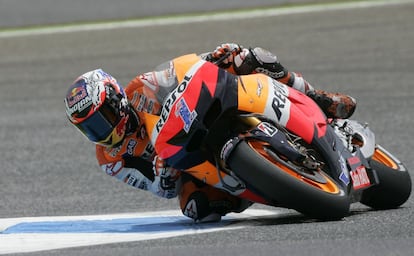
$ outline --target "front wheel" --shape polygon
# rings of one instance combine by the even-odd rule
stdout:
[[[306,215],[319,219],[326,220],[341,219],[349,214],[350,201],[344,189],[340,186],[328,175],[322,171],[308,170],[302,171],[298,171],[295,166],[284,163],[282,159],[275,159],[265,142],[257,141],[243,141],[238,144],[229,157],[227,163],[231,170],[252,187],[252,189],[261,193],[268,199],[272,200],[284,207],[294,209]]]
[[[377,147],[371,160],[370,159],[371,168],[375,170],[379,179],[379,184],[372,187],[364,191],[360,202],[375,209],[388,209],[397,208],[407,201],[411,193],[412,185],[410,175],[402,163],[390,153],[380,146]]]

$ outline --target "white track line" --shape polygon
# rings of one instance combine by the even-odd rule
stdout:
[[[210,21],[217,21],[236,20],[252,18],[268,17],[325,11],[330,11],[363,8],[368,8],[378,6],[383,6],[398,5],[406,3],[414,3],[414,0],[375,0],[371,1],[350,2],[327,4],[318,4],[306,6],[288,7],[276,7],[265,9],[259,9],[211,13],[203,15],[182,16],[164,17],[150,18],[134,20],[111,22],[71,25],[65,25],[36,28],[20,29],[0,31],[0,38],[7,38],[27,36],[35,36],[42,35],[88,31],[106,30],[124,28],[134,28],[156,26],[175,25],[179,24],[200,23]]]
[[[211,223],[194,224],[192,220],[183,216],[181,211],[164,211],[106,215],[46,217],[31,217],[0,219],[0,254],[19,253],[23,253],[84,246],[148,240],[220,231],[243,228],[243,220],[268,216],[276,216],[281,213],[276,210],[247,209],[245,212],[238,214],[228,214],[221,222]]]

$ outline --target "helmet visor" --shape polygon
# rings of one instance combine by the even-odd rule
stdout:
[[[105,104],[99,108],[99,110],[94,113],[89,117],[81,123],[75,124],[78,129],[90,140],[93,142],[100,142],[108,140],[118,122],[118,118],[115,112],[115,110]]]

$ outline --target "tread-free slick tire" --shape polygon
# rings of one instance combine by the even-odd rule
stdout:
[[[332,180],[337,187],[337,193],[330,193],[314,186],[290,174],[270,161],[257,150],[254,149],[250,144],[243,141],[238,144],[233,150],[228,159],[227,163],[231,169],[236,174],[254,189],[261,192],[267,198],[273,200],[284,207],[293,209],[310,217],[323,220],[337,220],[349,215],[350,201],[345,191]],[[330,179],[329,175],[324,175],[325,178]]]
[[[361,203],[378,210],[385,209],[390,209],[397,208],[407,201],[411,193],[412,187],[410,175],[404,167],[397,163],[391,155],[381,148],[377,148],[373,158],[370,162],[371,166],[377,173],[379,180],[379,184],[366,190],[362,194]]]

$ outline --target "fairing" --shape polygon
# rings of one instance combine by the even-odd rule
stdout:
[[[147,128],[156,151],[159,156],[166,160],[168,165],[187,171],[199,179],[211,185],[225,189],[231,193],[240,195],[250,193],[237,178],[218,170],[212,151],[216,152],[215,141],[221,141],[217,136],[227,140],[233,136],[227,128],[232,126],[231,118],[226,119],[228,113],[237,114],[253,113],[265,116],[284,126],[291,132],[303,138],[307,143],[315,146],[321,152],[329,166],[330,174],[347,192],[351,190],[351,176],[349,172],[350,167],[360,168],[352,165],[348,160],[361,165],[366,164],[362,158],[356,161],[359,156],[352,155],[343,144],[327,121],[326,117],[314,101],[300,92],[262,74],[235,76],[219,68],[215,65],[200,59],[195,55],[187,55],[174,60],[173,64],[179,83],[164,101],[160,116],[145,115]],[[210,130],[220,130],[214,133],[215,137],[208,137]],[[208,144],[209,148],[204,148],[206,138],[211,139]],[[222,124],[218,125],[216,121],[219,116]],[[226,184],[233,184],[231,189],[226,188]],[[218,143],[217,148],[223,145]]]

